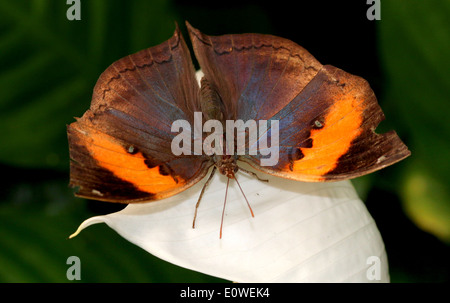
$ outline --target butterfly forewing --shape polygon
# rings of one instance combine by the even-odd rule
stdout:
[[[208,36],[188,25],[191,38],[196,56],[205,75],[216,89],[229,112],[225,113],[229,119],[279,121],[278,139],[279,157],[276,164],[267,166],[261,165],[262,154],[240,156],[240,160],[247,162],[255,168],[274,175],[301,181],[332,181],[352,178],[366,174],[397,162],[411,154],[395,132],[379,135],[373,131],[384,117],[372,90],[366,81],[332,66],[323,66],[303,48],[289,40],[269,35],[251,34]],[[258,145],[269,146],[274,133],[269,127],[265,134],[258,134]]]
[[[171,131],[172,122],[182,119],[192,123],[194,112],[200,110],[198,95],[199,88],[195,78],[195,72],[188,49],[177,27],[173,37],[160,45],[144,50],[119,60],[111,65],[100,77],[94,89],[91,107],[80,119],[68,126],[68,134],[71,160],[71,185],[79,188],[77,195],[93,199],[127,203],[165,198],[186,189],[203,178],[211,164],[207,156],[186,157],[175,156],[171,149],[171,142],[176,134]]]

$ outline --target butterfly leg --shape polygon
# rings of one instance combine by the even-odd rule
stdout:
[[[205,191],[207,187],[211,181],[213,176],[214,176],[216,170],[216,166],[213,166],[213,168],[210,175],[207,180],[202,189],[198,200],[195,206],[194,218],[193,221],[192,228],[195,228],[195,223],[197,215],[197,211],[200,204],[200,202]]]
[[[268,180],[267,179],[263,179],[258,176],[257,174],[251,171],[249,171],[240,167],[239,166],[239,170],[244,172],[256,178],[260,181],[264,182],[268,182]]]

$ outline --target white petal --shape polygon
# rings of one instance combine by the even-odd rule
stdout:
[[[233,281],[242,282],[389,282],[388,264],[383,242],[375,223],[349,181],[330,183],[304,183],[258,174],[270,181],[266,183],[238,172],[238,179],[255,214],[253,219],[237,185],[231,179],[223,227],[223,239],[218,239],[226,185],[226,177],[216,174],[204,195],[198,211],[196,228],[192,229],[194,208],[204,181],[173,197],[155,202],[129,205],[120,212],[88,219],[80,226],[80,230],[92,224],[104,222],[126,239],[160,258],[183,267]]]

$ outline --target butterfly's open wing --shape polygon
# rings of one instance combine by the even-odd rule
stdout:
[[[255,168],[271,174],[301,181],[329,181],[353,178],[382,168],[407,157],[410,153],[395,132],[376,134],[375,129],[384,116],[371,89],[366,81],[332,66],[323,66],[303,48],[289,40],[269,35],[255,34],[247,34],[216,36],[208,36],[188,25],[190,34],[196,56],[204,73],[210,84],[219,94],[226,110],[227,119],[257,120],[273,120],[279,122],[279,155],[276,164],[268,166],[261,165],[262,154],[241,156],[240,160],[246,161]],[[258,134],[258,147],[264,142],[269,146],[275,134],[275,128],[269,128],[267,132]],[[247,151],[253,147],[246,146]]]
[[[121,59],[111,65],[100,77],[94,89],[91,107],[82,117],[68,126],[68,136],[71,161],[70,182],[71,186],[79,188],[76,195],[92,199],[126,203],[161,199],[177,193],[199,181],[206,173],[211,164],[208,159],[202,156],[188,157],[184,156],[176,157],[171,150],[171,143],[176,133],[171,132],[172,121],[183,119],[192,124],[194,111],[199,111],[198,92],[199,88],[195,78],[195,71],[186,45],[177,26],[173,37],[161,44]]]

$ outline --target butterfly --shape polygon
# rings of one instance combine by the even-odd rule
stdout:
[[[195,55],[204,74],[199,86],[189,50],[178,26],[169,40],[116,61],[101,74],[94,88],[90,109],[67,127],[70,156],[70,186],[78,188],[77,196],[104,201],[126,203],[153,201],[169,197],[187,189],[204,178],[213,166],[209,181],[216,170],[233,180],[244,161],[258,171],[288,179],[310,182],[338,181],[358,177],[394,164],[411,154],[394,130],[379,135],[374,130],[385,117],[372,90],[366,80],[330,65],[322,65],[304,48],[287,39],[265,34],[237,34],[218,36],[207,36],[186,22]],[[277,161],[272,165],[260,165],[267,156],[262,153],[250,153],[250,140],[235,144],[230,153],[173,153],[173,141],[179,134],[173,131],[173,121],[186,121],[193,126],[199,114],[203,121],[215,120],[225,125],[225,121],[277,121]],[[274,127],[265,128],[264,136],[257,134],[256,140],[258,144],[275,139]],[[205,139],[209,133],[194,133],[189,136],[192,142]],[[250,129],[244,129],[244,137],[250,139]],[[248,153],[237,153],[238,148]]]

